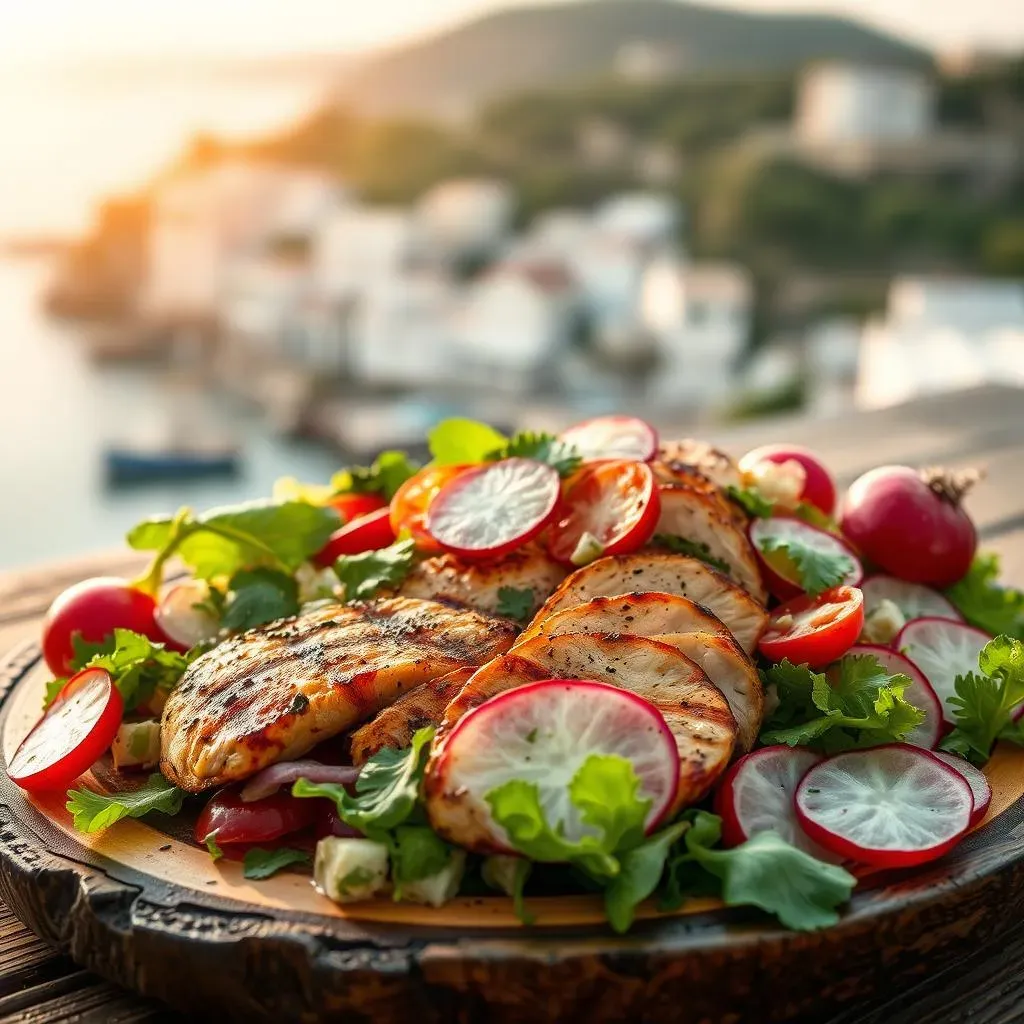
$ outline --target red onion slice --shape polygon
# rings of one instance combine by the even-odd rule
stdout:
[[[262,770],[250,779],[241,790],[240,797],[243,802],[253,802],[271,795],[283,786],[292,784],[301,777],[317,783],[334,783],[344,785],[349,785],[355,782],[360,772],[360,768],[349,765],[327,765],[312,759],[278,763]]]

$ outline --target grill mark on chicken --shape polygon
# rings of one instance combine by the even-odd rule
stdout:
[[[274,761],[299,757],[319,742],[373,716],[415,686],[464,666],[475,666],[509,649],[518,630],[511,623],[470,611],[450,608],[436,602],[395,598],[320,610],[267,625],[230,639],[195,662],[166,704],[162,726],[162,769],[171,781],[193,792],[246,777]]]

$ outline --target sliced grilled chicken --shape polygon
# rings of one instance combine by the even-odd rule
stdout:
[[[363,725],[351,734],[351,754],[354,765],[362,765],[374,754],[385,748],[403,749],[409,745],[415,732],[425,726],[439,724],[449,703],[453,700],[476,670],[476,666],[467,666],[418,686],[381,711],[373,720]]]
[[[496,659],[476,672],[447,710],[426,771],[424,790],[428,815],[434,829],[451,842],[483,853],[495,851],[484,794],[470,794],[448,784],[445,768],[445,741],[462,715],[498,693],[537,679],[552,677],[599,680],[639,694],[660,709],[676,740],[680,761],[680,779],[674,811],[702,798],[730,761],[737,727],[722,693],[695,664],[671,646],[641,637],[598,634],[584,637],[575,635],[533,639],[515,652]]]
[[[689,467],[698,472],[722,489],[730,487],[742,487],[742,476],[737,464],[727,453],[704,442],[693,439],[683,439],[672,441],[662,441],[656,459],[652,466],[657,472],[659,466],[670,471],[674,468]]]
[[[760,729],[763,711],[763,691],[756,668],[721,622],[704,608],[684,598],[662,593],[641,593],[617,597],[602,597],[558,612],[536,627],[544,638],[568,634],[619,633],[647,637],[674,647],[701,667],[727,699],[738,726],[738,746],[743,753],[751,749]],[[523,634],[513,647],[516,652],[531,635],[539,635],[536,630],[529,634]]]
[[[729,518],[718,511],[715,499],[686,485],[660,485],[661,511],[655,534],[680,537],[705,549],[710,561],[721,564],[725,572],[762,604],[766,600],[767,592],[762,580],[756,556],[746,533]]]
[[[682,485],[687,486],[708,497],[713,503],[719,514],[733,522],[740,528],[745,530],[749,519],[742,507],[727,496],[725,490],[691,465],[675,461],[657,460],[650,465],[660,483]]]
[[[481,664],[510,648],[517,631],[510,622],[428,601],[391,597],[361,604],[324,607],[295,618],[277,621],[230,639],[194,662],[166,703],[161,726],[161,768],[170,781],[192,792],[244,778],[277,761],[296,759],[318,743],[370,718],[411,688],[462,667]]]
[[[558,611],[587,602],[595,597],[629,595],[641,591],[667,593],[685,597],[705,607],[722,621],[747,653],[752,652],[765,628],[768,616],[764,608],[739,586],[698,559],[659,551],[647,551],[634,554],[601,558],[570,575],[545,603],[526,631],[532,635],[541,632],[537,628]]]
[[[501,605],[499,593],[502,588],[531,591],[532,595],[531,615],[566,576],[565,568],[550,558],[542,548],[532,543],[499,559],[473,562],[448,554],[430,558],[415,566],[399,588],[401,596],[456,602],[488,614],[497,614]]]

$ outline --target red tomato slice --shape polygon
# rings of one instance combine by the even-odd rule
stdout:
[[[440,553],[443,549],[426,530],[425,521],[430,503],[442,487],[471,466],[464,464],[423,468],[402,484],[392,499],[390,507],[391,526],[396,536],[406,529],[413,536],[419,549],[432,553]]]
[[[375,493],[346,493],[333,496],[328,503],[337,510],[346,524],[377,511],[388,506],[388,502],[380,495]]]
[[[312,823],[317,816],[319,800],[298,799],[285,792],[279,792],[259,800],[246,803],[241,800],[238,787],[229,787],[221,790],[207,803],[196,823],[194,835],[197,842],[204,843],[207,837],[215,832],[218,845],[238,843],[260,843],[303,829]]]
[[[813,598],[803,595],[778,607],[772,614],[766,631],[759,643],[760,652],[771,661],[779,661],[786,657],[795,664],[805,663],[815,668],[824,666],[839,658],[855,644],[863,626],[864,618],[862,592],[855,587],[839,586]]]
[[[642,547],[653,536],[660,514],[660,497],[653,472],[645,463],[623,460],[612,460],[584,466],[567,481],[562,504],[568,510],[551,529],[547,543],[551,556],[566,564],[573,564],[573,556],[585,535],[589,534],[600,544],[605,555],[629,553]]]
[[[18,747],[8,767],[8,775],[19,787],[32,792],[67,789],[74,780],[93,765],[111,745],[122,719],[123,701],[108,672],[102,669],[90,668],[78,673],[67,682],[49,710]]]
[[[385,506],[377,511],[346,524],[333,533],[322,550],[313,557],[314,563],[325,568],[331,567],[339,557],[387,547],[396,539],[390,521],[389,508]]]

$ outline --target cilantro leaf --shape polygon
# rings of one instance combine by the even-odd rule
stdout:
[[[75,673],[83,668],[99,655],[111,654],[116,650],[117,644],[114,634],[109,634],[102,640],[97,642],[87,641],[83,639],[80,633],[74,633],[71,638],[73,651],[72,660],[72,669]]]
[[[335,509],[297,501],[258,501],[229,507],[216,508],[197,516],[185,508],[174,516],[145,520],[127,534],[127,542],[133,549],[156,551],[157,555],[147,581],[155,592],[163,562],[173,554],[191,567],[195,576],[207,580],[221,575],[232,576],[240,569],[267,566],[291,573],[304,561],[320,550],[341,521]]]
[[[293,576],[268,568],[242,569],[231,578],[221,623],[224,628],[234,632],[241,632],[275,620],[295,615],[299,612],[298,584]]]
[[[341,470],[332,477],[331,488],[335,494],[344,493],[376,493],[390,501],[401,485],[418,471],[419,467],[409,459],[406,453],[398,450],[391,450],[380,453],[370,467],[356,466]]]
[[[728,563],[723,560],[712,555],[708,545],[675,535],[658,533],[654,536],[652,543],[675,553],[699,559],[719,571],[726,574],[730,573],[731,569]]]
[[[498,597],[497,614],[509,618],[522,622],[529,618],[533,609],[535,601],[534,590],[529,588],[520,589],[504,586],[498,589]]]
[[[987,760],[996,739],[1002,736],[1016,742],[1022,731],[1013,727],[1014,708],[1024,700],[1024,643],[1013,637],[1002,635],[994,638],[982,650],[979,656],[979,672],[956,677],[955,693],[948,701],[955,719],[955,728],[942,743],[942,748],[962,754],[978,764]]]
[[[1024,591],[999,585],[999,557],[993,553],[978,555],[964,578],[945,591],[946,595],[971,625],[994,635],[1002,634],[1024,641]]]
[[[412,538],[397,541],[388,547],[339,558],[335,563],[334,570],[345,589],[345,599],[349,601],[370,599],[380,588],[401,583],[412,567],[415,555],[415,543]]]
[[[734,486],[727,486],[726,491],[727,496],[733,501],[741,506],[748,515],[754,518],[770,518],[774,513],[774,503],[766,498],[754,487],[739,488]]]
[[[170,650],[164,645],[132,631],[118,628],[113,633],[110,653],[97,654],[87,663],[87,667],[98,667],[108,671],[121,694],[126,711],[131,711],[150,702],[156,694],[166,695],[174,689],[191,662],[198,656],[199,651],[191,651],[185,654]]]
[[[924,720],[925,713],[905,700],[903,694],[910,681],[906,676],[890,673],[871,655],[847,655],[831,667],[827,674],[814,672],[805,665],[796,666],[786,659],[762,672],[764,685],[774,687],[779,703],[772,713],[761,736],[763,742],[807,746],[832,754],[844,750],[901,741]]]
[[[416,804],[426,758],[434,732],[434,727],[425,727],[415,732],[411,745],[403,750],[384,748],[371,757],[363,767],[355,784],[355,794],[350,794],[344,786],[330,783],[312,783],[305,779],[299,779],[292,788],[292,794],[297,797],[325,798],[334,800],[340,817],[349,825],[358,829],[370,838],[380,839],[381,834],[396,828],[408,819]]]
[[[483,462],[487,460],[490,454],[508,444],[508,438],[487,424],[463,418],[449,418],[437,424],[428,432],[428,445],[435,464],[442,465]]]
[[[576,448],[551,434],[526,431],[517,433],[505,444],[488,453],[487,458],[491,462],[512,457],[530,458],[544,463],[554,468],[564,477],[569,475],[578,468],[582,461],[582,457]]]
[[[759,542],[759,549],[766,554],[776,553],[787,562],[802,589],[812,597],[841,584],[854,567],[854,563],[848,555],[818,549],[793,538],[764,537]]]
[[[255,880],[262,880],[270,877],[285,867],[295,864],[308,862],[310,858],[307,852],[296,849],[283,847],[270,850],[258,848],[249,849],[244,855],[243,866],[243,876],[248,879]]]
[[[171,784],[159,773],[153,773],[143,786],[133,791],[126,791],[108,795],[85,788],[68,790],[66,808],[72,815],[75,829],[81,832],[91,833],[105,828],[126,817],[138,818],[154,810],[172,816],[179,812],[186,793]]]
[[[784,926],[797,930],[812,930],[832,925],[838,920],[837,907],[847,901],[857,880],[841,867],[823,862],[789,845],[774,831],[760,832],[742,844],[729,850],[715,849],[721,834],[721,819],[704,811],[691,812],[693,825],[683,833],[682,842],[685,851],[675,856],[672,871],[692,862],[720,881],[722,901],[728,906],[752,905],[774,915]]]
[[[606,915],[613,929],[620,934],[626,933],[633,922],[636,907],[654,892],[660,881],[670,849],[691,825],[683,820],[655,834],[639,845],[621,855],[619,859],[620,871],[609,883],[604,892],[604,900]]]
[[[389,843],[392,875],[395,886],[394,898],[399,901],[402,897],[401,888],[403,883],[415,882],[436,874],[444,869],[451,856],[451,847],[428,826],[402,824],[394,829]]]

